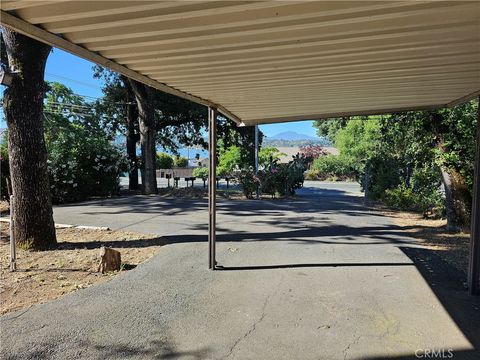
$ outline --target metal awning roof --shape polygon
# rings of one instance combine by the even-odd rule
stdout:
[[[1,0],[2,24],[28,35],[100,64],[162,90],[206,105],[217,106],[224,115],[248,125],[359,114],[369,114],[412,109],[426,109],[448,105],[477,96],[480,89],[480,1],[338,1],[290,2],[266,1],[53,1]]]

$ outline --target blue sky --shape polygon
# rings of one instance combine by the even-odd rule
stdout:
[[[64,84],[69,87],[77,94],[95,97],[101,97],[102,93],[101,89],[102,81],[93,78],[92,63],[70,54],[57,49],[55,49],[49,56],[47,63],[45,74],[46,81],[56,81]],[[312,136],[316,135],[315,130],[312,126],[312,121],[302,121],[304,122],[285,123],[281,124],[263,125],[259,127],[266,136],[272,136],[284,131],[292,131]],[[1,111],[0,128],[6,127],[3,115]],[[1,89],[3,93],[3,87]]]

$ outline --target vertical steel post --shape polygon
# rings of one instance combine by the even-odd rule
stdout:
[[[468,277],[469,293],[472,295],[480,295],[480,96],[479,98],[479,105],[477,121],[476,148],[476,152],[474,168],[474,182],[471,221],[470,250]]]
[[[255,125],[255,168],[255,175],[258,176],[259,158],[259,152],[258,125]],[[258,200],[259,196],[259,189],[257,184],[256,193],[256,197]]]
[[[209,223],[208,227],[209,231],[208,237],[209,251],[209,269],[215,270],[216,260],[216,135],[217,137],[216,131],[217,109],[213,107],[209,107],[208,110],[209,132],[209,167],[208,190],[208,201]]]
[[[16,270],[16,246],[14,232],[14,223],[15,219],[14,212],[14,197],[12,194],[10,197],[10,227],[9,231],[10,239],[10,271],[13,271],[12,272]]]

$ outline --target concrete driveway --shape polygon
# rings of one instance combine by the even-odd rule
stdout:
[[[206,200],[180,200],[140,196],[98,201],[55,208],[56,222],[109,226],[113,228],[158,233],[169,243],[153,259],[101,285],[79,291],[52,302],[4,316],[0,319],[2,358],[9,359],[347,359],[404,359],[431,358],[431,354],[457,359],[478,359],[480,346],[480,304],[477,298],[469,297],[461,286],[463,276],[421,247],[379,212],[364,207],[356,184],[307,183],[297,199],[282,201],[219,201],[218,271],[207,271]]]

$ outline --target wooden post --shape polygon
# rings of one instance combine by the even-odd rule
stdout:
[[[209,156],[208,201],[209,223],[208,227],[209,231],[208,237],[209,251],[209,269],[215,270],[216,260],[216,134],[217,109],[213,107],[209,107],[208,110],[209,132]]]
[[[473,197],[471,219],[470,252],[468,276],[469,293],[472,295],[480,295],[480,96],[479,98],[479,105],[477,121],[476,150],[474,169],[474,180]]]
[[[10,240],[10,271],[13,271],[12,272],[16,270],[16,246],[14,232],[14,223],[15,219],[14,212],[14,196],[10,194],[10,226],[9,230]]]

